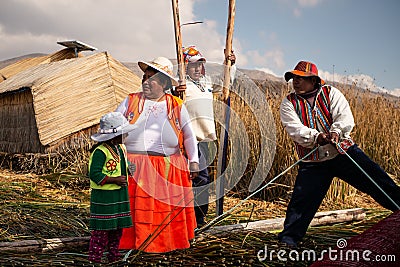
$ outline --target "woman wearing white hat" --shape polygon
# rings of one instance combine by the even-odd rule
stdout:
[[[180,99],[165,92],[173,86],[178,84],[172,74],[173,67],[171,61],[163,57],[159,57],[150,62],[138,62],[139,67],[144,72],[142,82],[142,92],[131,94],[120,104],[116,110],[124,115],[130,123],[138,127],[127,136],[126,144],[130,163],[136,165],[136,172],[129,180],[129,193],[133,223],[133,227],[124,229],[120,249],[135,249],[148,252],[166,252],[178,249],[184,249],[190,246],[189,240],[194,238],[195,219],[193,205],[193,194],[190,181],[198,175],[198,154],[196,140],[187,110]]]
[[[120,240],[123,228],[132,226],[127,185],[128,165],[125,146],[123,144],[123,138],[136,127],[129,123],[121,113],[116,112],[112,112],[103,116],[100,120],[100,127],[99,132],[91,136],[93,140],[99,142],[91,150],[91,154],[89,162],[89,172],[91,195],[89,229],[92,230],[89,248],[89,260],[93,262],[100,262],[104,252],[108,248],[108,259],[110,263],[118,260],[120,256],[118,250]]]

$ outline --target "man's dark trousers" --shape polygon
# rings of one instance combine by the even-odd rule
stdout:
[[[299,169],[296,179],[292,196],[287,209],[284,225],[284,229],[278,236],[279,240],[286,243],[295,244],[302,239],[305,234],[310,223],[318,209],[329,188],[333,178],[337,177],[348,183],[357,189],[369,195],[376,201],[385,208],[394,211],[398,209],[388,198],[347,156],[343,154],[340,154],[333,159],[321,162],[300,162]],[[369,158],[356,144],[348,149],[347,154],[360,165],[360,166],[390,198],[400,206],[400,189],[381,167]]]

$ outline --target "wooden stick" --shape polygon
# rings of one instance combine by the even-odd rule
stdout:
[[[225,49],[224,79],[223,82],[223,98],[225,102],[229,96],[230,76],[230,69],[232,65],[232,62],[227,57],[231,54],[232,48],[233,34],[234,30],[235,10],[235,0],[230,0],[229,3],[229,12],[227,28],[226,42]]]
[[[240,231],[247,230],[256,230],[265,232],[279,230],[283,229],[283,226],[285,218],[278,218],[274,219],[262,220],[246,223],[242,223],[231,225],[215,226],[203,232],[206,234],[216,234],[224,232]],[[322,225],[339,223],[351,221],[358,221],[363,220],[366,216],[364,209],[360,208],[353,208],[355,209],[339,210],[321,212],[317,212],[310,224],[310,226],[318,226]]]
[[[31,252],[41,252],[53,250],[57,250],[69,248],[74,247],[74,248],[88,246],[89,244],[90,236],[83,237],[74,237],[58,238],[35,240],[27,240],[11,242],[0,242],[0,252],[18,252],[22,253]]]
[[[227,155],[228,139],[230,116],[230,100],[229,96],[230,76],[231,61],[228,58],[232,50],[232,45],[234,25],[235,13],[235,0],[229,0],[229,9],[226,41],[225,52],[224,73],[223,88],[223,99],[226,105],[225,111],[223,115],[224,119],[224,129],[221,129],[220,141],[217,171],[217,176],[218,178],[216,184],[216,212],[217,216],[222,215],[223,211],[223,206],[225,186],[225,177],[220,175],[225,171],[227,164]]]
[[[175,37],[176,49],[178,67],[179,85],[183,85],[186,83],[185,78],[185,68],[183,56],[181,29],[179,15],[178,0],[172,0],[172,5],[174,20]],[[183,91],[179,92],[179,96],[184,102],[185,100],[185,92]]]

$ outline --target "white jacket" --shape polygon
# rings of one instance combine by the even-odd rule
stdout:
[[[223,82],[222,76],[223,70],[221,65],[211,64],[208,63],[214,75],[206,75],[201,77],[197,86],[187,75],[186,80],[186,99],[185,104],[190,116],[194,132],[198,141],[211,141],[216,140],[216,135],[214,117],[213,99],[214,99],[213,93],[219,92],[221,90]],[[236,64],[231,67],[230,75],[231,83],[233,83],[236,73]]]
[[[192,81],[187,77],[186,84],[186,99],[185,104],[189,113],[194,131],[196,135],[198,141],[209,141],[216,140],[216,135],[214,119],[213,98],[213,89],[211,79],[207,76],[202,76],[199,81],[199,86]]]

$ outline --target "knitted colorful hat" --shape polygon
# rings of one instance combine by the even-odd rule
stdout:
[[[325,81],[321,79],[318,75],[318,70],[316,65],[310,62],[304,61],[300,61],[296,66],[293,71],[290,71],[286,72],[284,76],[286,81],[288,81],[293,78],[294,75],[298,76],[307,77],[316,77],[320,79],[320,84],[325,84]]]
[[[200,52],[196,47],[197,46],[189,46],[185,48],[183,48],[183,52],[184,62],[187,63],[192,62],[203,61],[205,62],[206,60]]]

